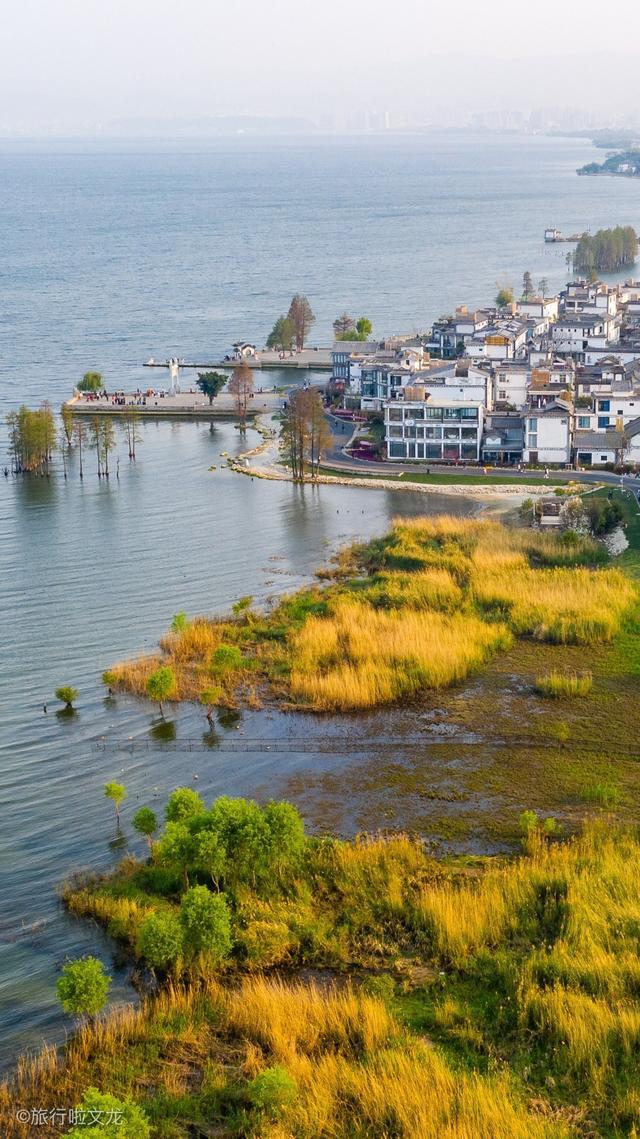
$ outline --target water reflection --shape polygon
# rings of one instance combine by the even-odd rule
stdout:
[[[176,738],[176,723],[172,720],[166,720],[163,718],[152,724],[149,734],[153,740],[160,743],[173,742]]]

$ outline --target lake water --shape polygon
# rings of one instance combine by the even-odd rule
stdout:
[[[397,140],[256,143],[245,139],[197,147],[0,146],[0,404],[2,415],[20,403],[61,402],[83,371],[98,367],[111,387],[146,382],[141,363],[150,356],[218,357],[236,337],[261,342],[295,290],[307,291],[318,318],[313,339],[328,344],[331,320],[342,309],[370,315],[378,332],[422,328],[461,301],[478,304],[493,296],[497,280],[518,284],[525,269],[559,287],[564,275],[564,248],[544,247],[541,234],[549,223],[568,231],[620,223],[640,225],[640,183],[623,179],[577,179],[574,169],[594,155],[584,141],[460,136]],[[347,720],[314,722],[313,735],[331,737],[332,748],[310,753],[296,743],[312,730],[298,718],[254,711],[208,735],[200,709],[180,707],[165,728],[148,705],[105,695],[100,673],[116,659],[153,647],[176,611],[220,612],[242,593],[262,599],[300,584],[344,541],[381,532],[396,513],[474,508],[463,500],[335,487],[307,488],[251,480],[222,468],[221,450],[233,453],[242,445],[231,424],[148,423],[135,466],[120,445],[120,478],[97,482],[89,455],[81,484],[72,458],[69,479],[0,479],[0,791],[4,805],[0,841],[0,1063],[9,1064],[19,1051],[65,1033],[53,996],[57,966],[65,956],[92,950],[111,961],[111,947],[96,930],[66,918],[56,902],[55,885],[77,867],[104,867],[118,857],[110,808],[100,791],[105,779],[122,778],[129,791],[126,814],[144,801],[161,805],[174,785],[196,781],[207,797],[222,791],[265,796],[350,760],[355,732]],[[57,716],[52,691],[61,682],[80,688],[77,716]],[[236,747],[238,740],[269,739],[269,750]],[[338,824],[347,834],[356,824],[346,804]],[[116,968],[116,996],[130,995],[123,972]]]

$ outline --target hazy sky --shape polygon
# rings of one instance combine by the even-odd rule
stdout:
[[[640,0],[621,0],[608,7],[599,0],[541,0],[519,5],[510,0],[457,0],[449,4],[427,0],[318,0],[316,4],[295,0],[125,0],[13,0],[2,17],[4,50],[0,72],[0,129],[32,131],[109,125],[125,118],[165,119],[239,113],[317,115],[342,108],[403,111],[435,107],[488,108],[512,105],[524,109],[547,105],[614,109],[628,104],[635,113],[640,33]]]

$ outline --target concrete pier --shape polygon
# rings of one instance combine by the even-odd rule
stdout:
[[[257,352],[255,356],[248,356],[242,360],[235,358],[206,363],[186,362],[180,364],[181,368],[202,371],[233,369],[243,362],[252,369],[294,369],[332,371],[331,348],[315,348],[311,347],[283,357],[276,351],[264,349]],[[169,368],[169,362],[152,360],[146,362],[144,366],[150,368]]]
[[[190,391],[171,395],[128,393],[116,396],[112,394],[99,398],[83,393],[78,393],[64,404],[75,414],[88,416],[101,415],[121,417],[132,411],[145,418],[198,418],[202,419],[237,418],[236,404],[234,398],[226,392],[221,393],[210,405],[208,398],[198,391]],[[281,409],[287,397],[281,392],[256,390],[248,401],[247,416],[252,418],[259,414],[272,413]]]

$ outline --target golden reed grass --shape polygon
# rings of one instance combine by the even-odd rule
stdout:
[[[325,589],[326,613],[304,615],[304,593],[286,599],[271,614],[256,621],[210,621],[200,617],[161,639],[161,653],[116,665],[107,676],[110,683],[144,697],[149,676],[161,664],[169,665],[175,674],[177,700],[201,700],[211,686],[211,656],[222,641],[236,644],[252,658],[215,683],[223,688],[223,702],[232,702],[239,688],[249,687],[248,699],[257,699],[255,681],[270,682],[274,690],[315,711],[334,711],[368,708],[460,682],[495,652],[510,646],[512,634],[557,643],[593,644],[613,639],[638,594],[632,582],[616,568],[586,568],[581,562],[597,563],[603,550],[587,537],[568,547],[557,536],[528,529],[510,529],[493,520],[443,517],[397,520],[385,539],[343,554],[343,577],[364,562],[372,571],[365,581],[341,580]]]

